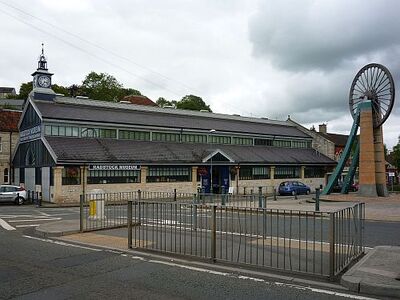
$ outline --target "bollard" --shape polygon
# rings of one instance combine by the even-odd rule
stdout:
[[[178,190],[174,189],[174,200],[176,203],[177,199],[177,191]]]
[[[246,195],[246,187],[244,187],[243,190],[243,194]]]
[[[320,211],[319,201],[320,199],[319,200],[320,194],[320,189],[318,188],[316,188],[316,192],[315,203],[315,211]]]
[[[263,207],[262,194],[262,188],[261,186],[259,187],[258,188],[259,208],[262,208]]]
[[[297,200],[298,199],[297,195],[297,191],[294,191],[294,199]]]
[[[277,201],[277,196],[276,189],[274,186],[273,191],[273,200],[276,201]]]
[[[138,200],[140,203],[141,199],[141,195],[142,197],[141,193],[142,193],[140,189],[139,189],[137,193],[138,193]]]

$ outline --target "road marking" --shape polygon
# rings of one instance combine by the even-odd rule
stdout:
[[[361,300],[377,300],[374,298],[337,292],[329,290],[314,288],[310,286],[303,286],[299,285],[280,282],[270,282],[266,280],[259,278],[240,275],[236,274],[217,271],[203,268],[188,266],[170,262],[155,260],[147,260],[141,257],[133,256],[130,258],[134,259],[143,260],[152,263],[166,265],[190,270],[200,272],[229,277],[236,278],[243,280],[251,280],[257,282],[261,282],[268,285],[275,285],[280,286],[287,287],[300,290],[309,291],[316,293],[331,295],[345,298]]]
[[[7,230],[15,230],[17,229],[13,227],[7,223],[7,222],[0,218],[0,226]]]
[[[52,216],[48,214],[40,211],[38,211],[38,213],[44,216],[48,216],[46,217]]]
[[[42,219],[36,218],[32,219],[28,219],[20,220],[13,220],[9,221],[10,223],[25,222],[29,222],[44,221],[61,220],[61,218],[44,218]]]
[[[18,228],[31,227],[36,227],[40,225],[41,224],[27,224],[23,225],[17,225],[14,227]]]
[[[99,252],[104,250],[100,249],[99,249],[88,247],[75,244],[70,244],[65,242],[57,241],[49,239],[35,237],[31,236],[23,235],[23,237],[31,239],[50,243],[64,246],[73,247],[89,250]]]

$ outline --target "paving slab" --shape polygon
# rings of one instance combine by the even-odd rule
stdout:
[[[55,237],[67,235],[79,232],[80,230],[80,224],[78,219],[73,219],[71,220],[62,220],[54,222],[45,223],[41,224],[35,228],[36,233],[41,236],[46,237]]]
[[[400,298],[400,246],[378,246],[373,249],[362,259],[341,277],[341,281],[342,285],[356,292],[382,296],[387,296]]]

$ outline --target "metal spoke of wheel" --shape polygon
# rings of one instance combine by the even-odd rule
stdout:
[[[357,73],[352,83],[349,96],[349,107],[353,118],[355,117],[358,107],[361,103],[371,100],[374,117],[374,127],[376,128],[382,125],[386,120],[390,114],[393,107],[395,95],[395,88],[392,76],[385,66],[373,63],[365,66]]]

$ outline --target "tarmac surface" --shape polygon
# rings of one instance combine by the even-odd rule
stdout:
[[[378,246],[369,251],[358,263],[353,266],[342,276],[341,281],[342,285],[352,291],[365,294],[370,294],[379,296],[400,298],[400,245],[395,246]],[[320,208],[321,211],[332,211],[349,206],[353,203],[362,202],[366,203],[365,216],[366,220],[381,221],[400,222],[400,194],[391,194],[386,198],[375,198],[359,197],[357,194],[353,193],[348,195],[333,195],[325,196],[321,199]],[[113,248],[120,250],[127,250],[127,241],[125,237],[121,237],[104,234],[98,234],[94,232],[83,233],[79,233],[79,220],[63,220],[50,223],[42,224],[36,228],[36,233],[45,237],[61,237],[66,240]],[[315,205],[311,199],[287,197],[288,198],[278,198],[279,201],[267,200],[267,208],[280,209],[314,211]],[[393,232],[393,234],[400,234],[399,232]]]

